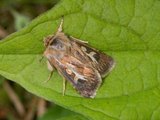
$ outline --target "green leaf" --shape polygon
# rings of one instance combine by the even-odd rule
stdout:
[[[57,106],[52,106],[54,107],[49,108],[47,112],[40,118],[37,120],[87,120],[87,119],[76,113],[70,111],[61,107]]]
[[[160,4],[160,0],[115,0],[117,1],[109,0],[63,0],[52,9],[31,22],[26,28],[9,36],[0,43],[0,74],[16,82],[32,93],[54,102],[59,105],[78,113],[90,119],[96,120],[133,119],[160,119],[160,50]],[[67,84],[66,91],[66,95],[62,97],[62,77],[55,71],[52,78],[48,83],[44,83],[49,74],[45,62],[46,60],[39,62],[44,50],[43,43],[43,38],[55,32],[60,22],[62,16],[64,16],[64,32],[67,34],[80,39],[88,41],[90,45],[110,55],[115,59],[116,63],[115,69],[111,73],[109,76],[104,79],[103,84],[99,90],[95,99],[87,99],[80,96],[73,88],[70,84]]]

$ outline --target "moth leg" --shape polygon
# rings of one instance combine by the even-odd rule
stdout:
[[[55,68],[52,66],[51,65],[48,60],[47,62],[47,66],[50,71],[50,73],[47,80],[44,81],[45,83],[49,81],[51,78],[53,74]]]
[[[64,96],[65,95],[66,85],[66,80],[67,79],[63,78],[63,88],[62,95]]]
[[[51,65],[49,61],[47,61],[47,66],[48,70],[52,71],[51,72],[55,70],[55,68]]]
[[[51,71],[49,75],[47,80],[44,81],[44,83],[47,83],[51,78],[53,74],[53,71]]]
[[[83,41],[79,39],[73,37],[73,36],[69,36],[74,40],[84,44],[88,44],[88,41]]]

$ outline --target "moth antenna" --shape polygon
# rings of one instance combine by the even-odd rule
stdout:
[[[43,81],[43,83],[47,83],[51,78],[53,74],[53,71],[51,71],[49,75],[47,80]]]
[[[62,93],[63,97],[65,95],[66,85],[66,81],[64,77],[63,79],[63,89]]]
[[[62,16],[61,22],[58,29],[58,32],[62,32],[63,28],[63,24],[64,20]]]

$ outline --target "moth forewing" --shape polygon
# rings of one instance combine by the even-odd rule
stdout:
[[[99,51],[94,48],[93,48],[89,46],[88,45],[88,44],[82,42],[72,37],[72,38],[76,43],[80,50],[84,53],[83,55],[84,59],[85,57],[87,61],[88,59],[88,63],[92,64],[90,65],[92,66],[96,69],[98,70],[98,71],[101,75],[101,77],[104,77],[109,74],[110,71],[114,68],[115,64],[115,63],[114,59],[110,56]]]
[[[50,64],[52,67],[50,68],[55,68],[58,70],[59,74],[63,76],[67,81],[69,81],[80,94],[85,97],[94,98],[96,94],[96,92],[100,86],[102,81],[102,77],[104,77],[113,67],[114,63],[113,58],[89,46],[87,43],[75,38],[66,35],[62,32],[63,18],[59,27],[55,35],[50,36],[46,38],[44,42],[46,49],[44,53],[44,55],[48,60]]]

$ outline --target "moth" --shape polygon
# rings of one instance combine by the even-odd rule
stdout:
[[[63,85],[63,93],[64,95],[65,87],[65,80],[69,81],[78,92],[81,96],[89,98],[94,98],[96,94],[96,92],[100,86],[102,82],[102,78],[104,78],[113,68],[115,64],[113,58],[89,46],[87,42],[77,39],[71,36],[66,35],[62,30],[63,22],[63,18],[56,33],[52,35],[50,35],[44,39],[44,43],[45,47],[44,56],[47,58],[48,62],[49,69],[51,70],[50,78],[53,72],[54,68],[57,69],[58,73],[62,76],[64,80]]]

